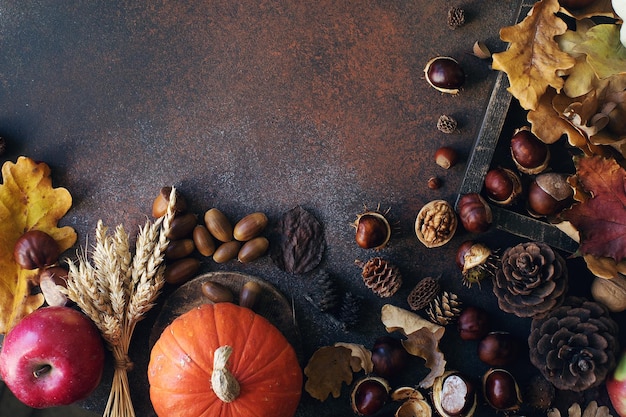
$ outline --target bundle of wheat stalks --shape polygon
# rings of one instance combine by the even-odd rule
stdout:
[[[107,227],[99,220],[95,233],[96,242],[92,249],[91,264],[84,253],[79,253],[76,262],[70,260],[66,294],[96,324],[113,355],[115,367],[111,390],[103,417],[136,417],[130,394],[127,372],[133,366],[128,354],[131,339],[136,325],[154,305],[164,283],[164,254],[169,242],[167,237],[173,217],[176,195],[172,186],[167,213],[153,222],[147,220],[145,225],[141,227],[137,236],[134,256],[132,255],[129,236],[122,226],[118,225],[113,235],[109,235]]]

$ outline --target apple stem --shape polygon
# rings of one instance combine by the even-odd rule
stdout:
[[[51,371],[52,367],[50,365],[46,364],[47,365],[42,365],[33,371],[33,374],[36,379],[40,378]]]

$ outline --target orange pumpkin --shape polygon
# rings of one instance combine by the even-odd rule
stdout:
[[[163,417],[289,417],[294,415],[300,399],[302,387],[302,372],[293,348],[278,329],[263,317],[246,308],[230,303],[219,303],[202,305],[178,317],[164,331],[152,349],[148,369],[151,402],[157,415]]]

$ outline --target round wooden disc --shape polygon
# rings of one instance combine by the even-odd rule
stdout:
[[[209,281],[221,284],[229,288],[233,293],[237,303],[239,293],[246,282],[253,281],[258,282],[262,290],[254,308],[255,312],[264,317],[280,330],[294,348],[298,356],[301,357],[301,344],[300,337],[292,306],[282,293],[277,290],[274,286],[259,278],[237,272],[220,271],[203,274],[187,282],[173,292],[166,300],[152,328],[150,338],[150,348],[154,345],[163,331],[175,318],[200,305],[212,302],[202,294],[202,284]]]

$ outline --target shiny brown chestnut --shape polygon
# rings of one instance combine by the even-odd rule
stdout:
[[[433,405],[440,415],[444,417],[469,417],[473,415],[477,406],[477,398],[476,389],[473,383],[464,375],[455,371],[446,371],[444,374],[436,378],[433,384],[432,397]]]
[[[510,372],[504,369],[494,369],[492,368],[485,373],[482,378],[483,392],[486,402],[493,408],[499,411],[514,411],[519,409],[522,403],[521,392],[516,380]]]
[[[153,217],[157,218],[161,217],[166,214],[173,187],[169,186],[161,188],[159,193],[153,202],[152,209],[152,213]],[[186,201],[182,195],[180,194],[178,190],[175,190],[175,195],[176,201],[173,209],[175,214],[179,214],[187,210],[187,205]]]
[[[391,236],[391,228],[389,223],[384,214],[374,211],[368,211],[358,215],[356,221],[352,224],[356,231],[355,240],[359,247],[366,249],[381,249],[386,246]]]
[[[541,173],[547,168],[550,160],[550,151],[548,145],[543,142],[526,127],[522,127],[516,131],[511,140],[510,145],[510,151],[513,160],[520,172],[531,175],[535,175]]]
[[[13,255],[15,262],[24,269],[31,270],[52,265],[56,263],[60,254],[60,248],[55,239],[47,233],[39,230],[30,230],[25,233],[15,242]]]
[[[490,320],[489,315],[486,310],[476,306],[466,306],[461,312],[457,320],[457,328],[461,339],[466,341],[471,340],[480,340],[490,332]]]
[[[389,399],[390,387],[388,383],[385,379],[380,377],[366,376],[355,383],[351,393],[351,405],[354,412],[361,416],[367,416],[375,414],[382,409]]]
[[[490,227],[493,221],[493,216],[491,208],[484,198],[477,193],[469,193],[462,196],[459,200],[457,206],[457,210],[461,223],[466,230],[471,233],[479,233],[486,232]]]
[[[555,215],[572,204],[574,193],[573,189],[567,181],[567,175],[559,173],[544,173],[537,176],[531,183],[528,188],[527,202],[528,206],[528,212],[535,217],[548,216]]]
[[[441,92],[455,95],[458,94],[465,81],[465,73],[458,61],[453,58],[444,56],[441,56],[430,59],[427,63],[424,69],[425,77],[428,83],[434,88]]]
[[[408,361],[409,355],[399,339],[386,335],[376,339],[371,350],[372,354],[373,370],[374,373],[385,378],[391,378],[398,375],[405,367]]]
[[[485,176],[484,183],[485,192],[488,198],[493,202],[499,205],[505,206],[510,205],[516,201],[522,192],[522,185],[521,180],[515,172],[506,168],[498,167],[489,170]]]
[[[509,332],[499,331],[494,332],[490,332],[480,340],[477,349],[479,359],[488,365],[493,366],[507,366],[515,361],[518,355],[520,342]]]

